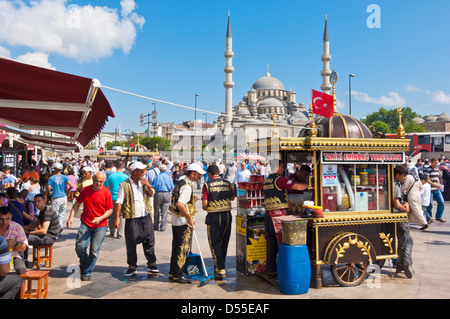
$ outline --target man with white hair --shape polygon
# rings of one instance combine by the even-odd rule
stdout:
[[[125,221],[125,230],[124,228],[128,268],[124,276],[129,277],[135,275],[137,271],[137,245],[142,243],[145,257],[147,260],[147,267],[150,274],[157,275],[159,271],[156,266],[155,243],[155,239],[153,222],[151,214],[152,210],[152,199],[154,192],[149,182],[145,177],[147,165],[140,162],[135,162],[128,168],[131,173],[131,177],[120,184],[116,205],[116,213],[115,226],[118,230],[121,224],[119,217],[121,213]]]
[[[107,188],[103,187],[106,177],[105,173],[100,171],[95,174],[93,178],[93,184],[82,189],[72,209],[66,226],[70,229],[73,224],[73,219],[81,204],[83,204],[83,213],[81,216],[81,224],[79,228],[76,240],[76,253],[80,260],[81,280],[86,281],[90,280],[93,271],[99,255],[100,249],[106,234],[108,223],[108,218],[112,213],[112,199],[111,194]],[[90,245],[89,253],[86,251]]]
[[[167,217],[171,198],[170,193],[174,187],[174,184],[166,165],[162,164],[159,169],[160,169],[160,174],[155,177],[153,181],[152,186],[155,190],[154,201],[154,230],[164,231],[167,226]]]
[[[62,174],[63,166],[59,163],[55,163],[53,167],[55,174],[49,178],[48,183],[48,191],[52,193],[52,208],[57,212],[60,226],[62,230],[64,219],[65,212],[67,207],[67,202],[66,185],[69,185],[69,189],[74,187],[66,175]]]

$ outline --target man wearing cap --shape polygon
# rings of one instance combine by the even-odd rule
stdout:
[[[167,226],[167,216],[171,198],[170,197],[170,193],[174,187],[173,181],[171,177],[167,171],[167,166],[163,164],[159,167],[160,173],[153,179],[152,186],[155,190],[154,201],[154,230],[164,231]]]
[[[120,184],[116,205],[116,211],[115,226],[118,230],[120,226],[120,221],[119,217],[120,213],[125,221],[125,230],[124,228],[127,256],[128,269],[125,274],[126,277],[135,275],[137,270],[137,245],[142,243],[144,254],[147,260],[147,267],[150,273],[156,275],[159,271],[156,266],[155,243],[155,239],[153,222],[151,214],[152,210],[152,197],[154,192],[148,181],[145,177],[147,166],[140,162],[136,162],[129,166],[131,177]]]
[[[63,167],[61,163],[56,163],[53,168],[54,170],[54,175],[49,178],[48,183],[48,191],[52,193],[52,208],[57,212],[60,226],[62,231],[63,224],[64,220],[64,216],[67,206],[67,202],[66,185],[69,185],[69,190],[74,186],[72,184],[67,176],[62,174]]]
[[[169,209],[172,214],[172,232],[173,236],[172,245],[172,251],[170,264],[169,279],[179,283],[191,283],[191,280],[183,275],[187,254],[188,254],[193,230],[195,225],[194,217],[196,213],[195,203],[197,199],[193,192],[193,182],[197,182],[206,173],[198,163],[193,163],[187,168],[186,177],[177,183],[173,191],[171,205]]]
[[[23,281],[22,277],[15,273],[9,273],[10,269],[11,256],[6,239],[0,236],[0,299],[14,299],[17,295],[22,285]]]

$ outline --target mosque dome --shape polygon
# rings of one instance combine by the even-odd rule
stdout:
[[[418,124],[421,124],[425,122],[425,120],[419,117],[417,117],[413,119],[414,122]]]
[[[426,123],[431,122],[432,122],[436,121],[437,117],[438,116],[430,115],[432,116],[428,116],[425,120]]]
[[[248,109],[246,108],[239,108],[236,113],[235,115],[238,116],[245,116],[250,115],[250,113]]]
[[[288,123],[292,125],[297,125],[301,126],[306,125],[309,121],[309,120],[306,115],[303,112],[299,111],[295,111],[297,112],[293,112],[291,116],[288,119]]]
[[[268,98],[264,100],[259,104],[259,107],[268,107],[272,106],[277,107],[284,107],[285,105],[279,99],[273,98]]]
[[[341,138],[372,138],[372,134],[365,124],[360,121],[352,116],[336,113],[330,118],[318,117],[315,121],[318,131],[318,137]],[[303,130],[300,135],[306,134],[309,130]]]
[[[283,83],[279,80],[269,75],[267,75],[255,81],[252,87],[256,90],[285,90]]]
[[[437,121],[450,121],[450,115],[449,115],[445,113],[441,114],[436,120]]]

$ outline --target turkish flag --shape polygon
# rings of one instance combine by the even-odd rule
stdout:
[[[317,91],[312,89],[311,92],[313,108],[313,113],[327,118],[331,118],[333,116],[334,112],[334,100],[333,96],[328,94]]]
[[[135,146],[133,142],[134,141],[132,141],[131,140],[130,147],[134,147]]]

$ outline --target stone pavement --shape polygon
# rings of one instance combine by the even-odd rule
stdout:
[[[49,289],[48,299],[184,299],[187,295],[191,300],[210,299],[239,299],[243,300],[260,299],[350,299],[358,298],[365,299],[430,299],[450,298],[450,202],[446,202],[444,218],[449,219],[447,223],[435,223],[426,231],[420,231],[416,225],[411,225],[411,232],[414,240],[413,259],[413,266],[415,273],[412,279],[408,279],[403,274],[395,275],[395,270],[389,260],[384,267],[378,281],[371,285],[364,283],[357,287],[345,288],[336,284],[326,266],[323,267],[323,289],[311,288],[308,293],[300,295],[285,295],[268,283],[257,277],[244,275],[236,272],[235,255],[236,257],[235,227],[234,222],[229,247],[227,262],[227,279],[223,281],[212,281],[200,288],[197,284],[181,284],[170,282],[168,277],[172,237],[170,223],[165,232],[156,232],[156,252],[158,267],[161,272],[159,276],[147,276],[146,263],[141,246],[138,246],[138,273],[135,279],[126,279],[123,274],[127,269],[124,239],[116,239],[107,235],[102,246],[98,262],[91,280],[86,282],[74,280],[78,259],[75,252],[75,239],[80,220],[76,221],[73,229],[69,230],[65,228],[59,239],[54,245],[53,254],[53,266],[50,270]],[[213,265],[208,243],[204,221],[206,212],[202,211],[198,200],[197,204],[199,213],[196,218],[196,231],[209,274],[213,272]],[[66,220],[71,207],[69,203]],[[200,197],[200,191],[196,190],[197,196]],[[233,219],[237,210],[233,209]],[[193,252],[197,252],[194,244]]]

